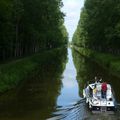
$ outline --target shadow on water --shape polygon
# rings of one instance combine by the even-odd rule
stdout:
[[[33,74],[32,77],[30,77],[18,88],[14,90],[4,94],[5,95],[0,96],[0,120],[44,120],[49,117],[51,113],[55,110],[57,98],[60,93],[60,92],[62,85],[61,80],[63,71],[64,71],[66,65],[67,59],[67,49],[57,49],[52,52],[52,51],[43,55],[43,59],[46,55],[47,57],[47,62],[41,63]]]

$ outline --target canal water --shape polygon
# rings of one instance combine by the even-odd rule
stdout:
[[[37,69],[22,82],[17,88],[10,91],[0,96],[0,120],[47,120],[45,119],[52,120],[94,120],[120,120],[120,116],[119,111],[113,115],[103,114],[93,114],[88,110],[86,106],[85,101],[82,97],[82,93],[84,86],[85,85],[87,81],[93,81],[96,75],[100,77],[105,81],[106,81],[111,84],[114,90],[116,99],[119,104],[120,100],[120,89],[119,85],[120,81],[117,77],[113,76],[106,70],[97,64],[82,56],[77,52],[73,50],[65,48],[64,49],[60,49],[54,50],[51,52],[44,54],[42,57],[47,56],[48,61],[43,63],[39,65]]]
[[[61,106],[62,107],[67,106],[71,104],[73,104],[78,101],[80,100],[79,91],[78,81],[76,80],[76,76],[77,72],[74,66],[73,60],[72,56],[71,49],[68,49],[68,61],[66,65],[66,67],[63,73],[61,81],[62,81],[62,86],[60,94],[57,99],[57,106]]]

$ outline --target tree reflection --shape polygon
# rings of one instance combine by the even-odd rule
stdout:
[[[65,48],[61,49],[58,49],[51,52],[45,54],[42,59],[46,58],[45,59],[43,63],[40,63],[39,68],[34,71],[32,77],[29,77],[24,84],[23,82],[20,88],[15,91],[14,89],[12,92],[6,93],[6,95],[2,95],[0,99],[0,120],[25,120],[36,120],[38,119],[43,120],[49,117],[50,115],[54,110],[56,106],[56,103],[58,95],[59,95],[62,84],[61,81],[62,74],[65,68],[67,60],[67,49]]]
[[[82,92],[84,88],[84,86],[88,81],[91,82],[91,81],[93,82],[94,81],[94,77],[97,76],[98,78],[102,78],[104,82],[105,81],[106,81],[111,84],[115,92],[116,98],[116,100],[120,102],[120,92],[117,91],[120,91],[119,83],[120,79],[116,77],[111,75],[108,70],[104,69],[102,66],[91,60],[81,55],[73,49],[72,51],[74,64],[75,64],[75,67],[77,71],[77,74],[76,79],[78,80],[79,86],[80,95],[82,95]]]

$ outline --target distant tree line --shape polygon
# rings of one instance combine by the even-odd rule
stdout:
[[[115,54],[120,54],[120,1],[118,0],[85,0],[85,3],[83,9],[82,7],[82,12],[80,18],[79,23],[73,37],[73,44],[77,45],[78,46],[92,49],[97,51],[110,53]]]
[[[48,49],[59,47],[65,44],[67,44],[68,37],[66,29],[64,25],[63,26],[64,19],[64,15],[60,10],[63,5],[63,3],[59,0],[0,0],[0,61],[11,59],[18,57],[24,56],[38,52]]]

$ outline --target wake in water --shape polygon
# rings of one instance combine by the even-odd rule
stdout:
[[[81,99],[81,100],[76,103],[76,104],[68,106],[63,108],[64,107],[60,107],[56,108],[56,112],[55,112],[51,115],[54,116],[46,120],[120,120],[120,104],[117,104],[117,112],[115,114],[111,115],[110,115],[106,113],[92,114],[93,113],[89,111],[86,106],[85,99]]]
[[[54,112],[52,116],[55,116],[46,120],[83,120],[84,119],[86,115],[84,114],[86,114],[85,105],[85,99],[81,99],[81,100],[76,103],[76,104],[68,106],[63,108],[64,107],[60,108],[57,108],[57,112]]]

